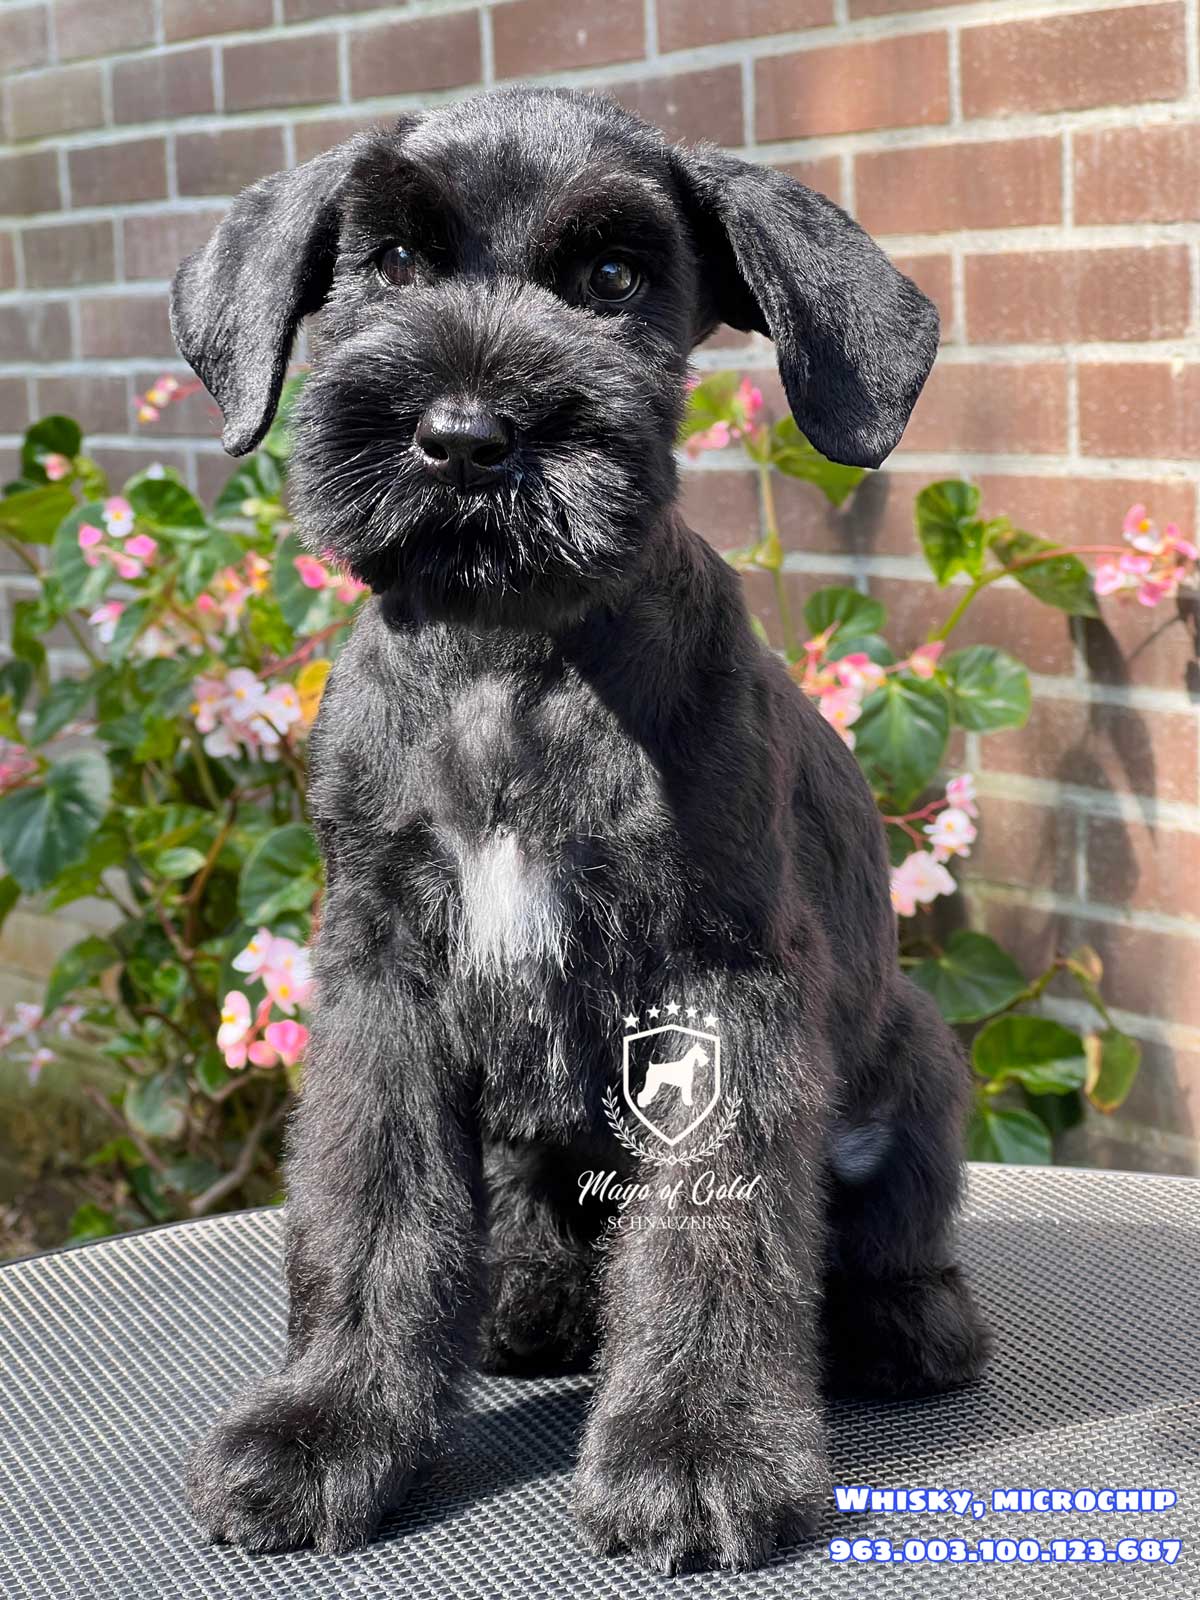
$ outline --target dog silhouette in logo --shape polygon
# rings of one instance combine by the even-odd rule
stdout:
[[[670,1085],[677,1089],[684,1104],[689,1107],[693,1105],[695,1071],[697,1067],[707,1065],[708,1055],[700,1044],[695,1044],[679,1060],[668,1062],[651,1062],[642,1088],[636,1097],[637,1106],[642,1109],[652,1102],[664,1085]]]

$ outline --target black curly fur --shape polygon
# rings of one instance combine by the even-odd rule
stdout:
[[[854,759],[752,632],[735,575],[675,514],[674,436],[684,403],[687,353],[721,321],[772,333],[792,409],[816,443],[840,460],[877,463],[897,439],[937,347],[933,309],[840,210],[790,180],[711,151],[683,153],[609,102],[578,94],[519,91],[437,110],[254,186],[175,282],[172,318],[181,347],[225,409],[229,449],[249,449],[268,426],[298,320],[322,306],[314,370],[296,413],[295,496],[305,534],[376,590],[334,668],[311,744],[311,807],[328,869],[311,1045],[288,1157],[289,1341],[283,1368],[233,1405],[190,1458],[190,1501],[210,1535],[256,1549],[359,1546],[448,1432],[464,1367],[523,1373],[596,1366],[596,1388],[577,1473],[578,1525],[593,1550],[626,1550],[657,1570],[752,1565],[813,1521],[826,1491],[820,1377],[872,1393],[910,1394],[966,1382],[980,1369],[986,1339],[951,1254],[967,1079],[957,1046],[932,1006],[898,971],[882,826]],[[674,996],[718,1015],[738,1117],[706,1165],[719,1183],[753,1174],[756,1189],[713,1229],[673,1227],[657,1169],[613,1138],[601,1099],[620,1080],[621,1018]],[[492,485],[463,491],[430,475],[412,436],[427,406],[446,397],[483,403],[513,431],[514,451]],[[586,297],[589,263],[619,251],[643,274],[636,296],[615,311]],[[378,275],[380,252],[399,240],[414,254],[415,282],[395,289]],[[581,1195],[580,1173],[600,1170],[646,1189],[620,1207],[610,1190]]]

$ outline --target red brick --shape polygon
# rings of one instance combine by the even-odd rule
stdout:
[[[1187,245],[1056,251],[1029,251],[967,256],[965,266],[967,336],[972,343],[1055,343],[1100,340],[1147,340],[1179,336],[1187,331],[1190,312],[1191,272]]]
[[[61,201],[56,154],[49,149],[16,154],[0,156],[0,215],[26,215],[60,209]]]
[[[1061,144],[1058,136],[885,150],[857,155],[855,162],[855,212],[864,227],[877,234],[941,232],[962,229],[983,229],[1054,223],[1061,221]]]
[[[165,294],[151,295],[108,296],[80,300],[79,305],[80,333],[80,356],[87,358],[107,359],[124,357],[173,356],[177,353],[170,333]]]
[[[284,0],[284,18],[286,22],[306,21],[321,17],[354,13],[380,8],[392,4],[394,0]]]
[[[1073,947],[1069,919],[1060,913],[1035,907],[1009,899],[994,898],[983,891],[966,874],[964,884],[972,911],[972,923],[1007,950],[1027,977],[1032,978],[1043,972],[1057,956]]]
[[[71,352],[71,340],[69,308],[64,301],[41,301],[25,298],[18,304],[0,305],[0,361],[7,362],[55,361],[69,359]]]
[[[1127,363],[1082,364],[1079,369],[1079,400],[1081,443],[1085,454],[1117,457],[1190,458],[1195,457],[1200,406],[1200,363],[1133,362]]]
[[[154,54],[115,63],[112,69],[113,120],[119,124],[157,121],[210,112],[215,108],[212,75],[212,54],[208,48],[198,48]]]
[[[658,0],[658,37],[660,51],[668,51],[800,30],[830,23],[834,20],[833,0],[723,0]]]
[[[108,476],[110,484],[116,490],[136,473],[144,470],[149,462],[156,461],[181,473],[186,479],[188,462],[186,451],[180,448],[159,448],[147,439],[133,446],[107,445],[89,448],[89,453]]]
[[[955,629],[947,648],[954,651],[976,645],[1001,643],[1031,670],[1042,675],[1065,675],[1073,672],[1074,656],[1069,620],[1063,613],[1039,604],[1020,589],[991,586],[979,594]],[[889,613],[887,636],[897,651],[907,652],[926,639],[931,629],[944,622],[961,596],[959,589],[940,590],[930,581],[872,577],[870,592],[883,602]]]
[[[74,148],[69,152],[68,159],[72,203],[76,206],[102,206],[164,199],[167,193],[166,144],[163,138],[146,138]]]
[[[104,120],[102,71],[98,65],[89,64],[50,69],[9,79],[7,96],[7,125],[11,139],[17,140],[98,127]]]
[[[212,438],[220,435],[222,428],[220,412],[211,396],[202,388],[194,391],[184,399],[174,402],[162,412],[159,420],[152,423],[136,423],[134,428],[122,430],[135,433],[140,437],[172,436],[177,437]],[[135,389],[141,394],[151,385],[159,374],[159,369],[147,368],[137,372],[134,381]]]
[[[756,139],[766,141],[946,122],[949,117],[948,45],[945,33],[927,33],[806,50],[802,52],[761,58],[755,63]]]
[[[616,85],[607,85],[605,91],[626,107],[661,129],[668,139],[695,142],[709,140],[720,145],[740,145],[743,141],[743,101],[740,69],[735,65],[725,65],[692,72],[638,79]]]
[[[843,201],[842,162],[836,155],[781,163],[777,163],[778,169],[799,182],[838,203]]]
[[[470,10],[392,22],[353,32],[350,39],[351,94],[358,99],[456,87],[477,82],[482,75],[480,20],[477,11]]]
[[[222,47],[225,109],[230,111],[322,103],[339,98],[337,40],[333,33],[281,36]]]
[[[1200,921],[1200,834],[1161,825],[1151,827],[1139,822],[1093,816],[1087,820],[1087,876],[1089,899]]]
[[[1200,606],[1193,591],[1183,590],[1175,601],[1163,602],[1152,612],[1128,598],[1109,598],[1101,602],[1102,618],[1083,623],[1082,639],[1085,662],[1092,680],[1120,685],[1170,688],[1195,694],[1200,683]]]
[[[377,117],[370,119],[352,116],[336,116],[303,121],[293,123],[293,133],[297,162],[304,162],[328,150],[361,131],[386,127],[390,119]]]
[[[1036,805],[997,796],[985,796],[981,802],[977,836],[966,871],[970,879],[1012,886],[1044,888],[1066,896],[1076,892],[1076,816],[1067,808]]]
[[[8,232],[0,232],[0,291],[16,287],[16,268],[15,251],[12,234]]]
[[[108,219],[81,223],[65,223],[25,230],[23,241],[26,284],[32,287],[65,287],[110,281],[114,274],[113,228]]]
[[[723,551],[755,543],[759,536],[760,519],[758,479],[753,471],[741,467],[728,470],[685,470],[681,476],[681,509],[685,521],[719,550]]]
[[[22,377],[0,377],[0,433],[18,434],[23,432],[29,423],[26,382]]]
[[[645,18],[642,0],[610,0],[604,5],[584,8],[562,5],[560,0],[512,0],[492,11],[495,71],[498,78],[536,77],[552,71],[610,64],[640,58],[645,48]]]
[[[26,5],[4,4],[0,9],[0,59],[4,64],[6,75],[44,65],[48,59],[47,9],[44,5]]]
[[[76,417],[86,433],[125,433],[129,431],[129,416],[126,381],[123,377],[90,375],[50,376],[38,378],[36,413],[41,416],[62,413]]]
[[[1097,922],[1080,926],[1079,934],[1098,951],[1104,963],[1103,991],[1106,1001],[1116,1008],[1156,1019],[1166,1018],[1183,1026],[1200,1027],[1200,987],[1195,978],[1200,968],[1200,940],[1186,935],[1165,934],[1127,925]]]
[[[920,397],[902,442],[907,449],[1004,454],[1014,453],[1059,454],[1067,447],[1066,368],[1054,362],[1009,365],[938,362]]]
[[[988,771],[1008,771],[1106,791],[1118,790],[1158,796],[1159,800],[1195,804],[1197,789],[1197,719],[1188,713],[1157,710],[1151,712],[1124,706],[1053,699],[1043,696],[1035,699],[1030,719],[1023,730],[1006,730],[989,735],[982,743],[983,765]]]
[[[168,43],[208,35],[270,26],[273,20],[272,0],[163,0],[164,35]]]
[[[1183,4],[1171,3],[1099,10],[964,28],[961,35],[962,98],[965,115],[972,117],[1027,111],[1047,111],[1175,99],[1186,87],[1186,53]]]
[[[195,473],[196,491],[204,504],[212,505],[237,468],[239,463],[233,461],[222,451],[212,452],[198,450],[195,454]],[[141,446],[143,453],[146,445]]]
[[[941,340],[943,344],[954,341],[953,279],[951,257],[945,254],[922,254],[918,255],[894,255],[892,259],[897,268],[912,280],[937,306],[941,320]]]
[[[1082,224],[1168,222],[1200,219],[1200,121],[1186,124],[1112,129],[1076,133],[1073,144],[1075,220]]]
[[[1141,1064],[1132,1088],[1119,1113],[1120,1121],[1192,1136],[1200,1135],[1200,1053],[1171,1049],[1165,1045],[1148,1040],[1143,1042]],[[1141,1170],[1150,1152],[1139,1152],[1138,1165]],[[1194,1159],[1185,1169],[1195,1175],[1197,1168]]]
[[[55,33],[60,61],[87,57],[94,58],[137,48],[154,42],[154,0],[105,0],[99,5],[93,0],[55,0]]]
[[[1190,526],[1196,513],[1192,481],[1179,479],[1160,481],[1124,478],[1085,478],[1075,474],[1059,477],[983,474],[978,477],[984,513],[989,516],[1005,515],[1018,527],[1054,541],[1066,544],[1119,542],[1122,522],[1131,504],[1148,504],[1159,521],[1175,520]]]
[[[128,216],[122,220],[125,275],[128,280],[161,280],[170,278],[182,259],[205,244],[224,215],[222,208],[202,211],[170,212]]]
[[[215,132],[179,133],[176,138],[177,187],[180,195],[231,196],[263,176],[280,170],[286,163],[283,131],[281,127],[225,128]]]
[[[868,474],[841,508],[832,507],[809,483],[777,475],[773,486],[782,539],[786,548],[842,554],[885,554],[909,556],[919,553],[914,530],[914,502],[917,494],[930,480],[929,472],[905,472],[889,466],[886,471]]]

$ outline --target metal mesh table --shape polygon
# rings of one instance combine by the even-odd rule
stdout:
[[[434,1469],[370,1548],[345,1557],[320,1557],[307,1550],[259,1559],[202,1542],[180,1498],[180,1454],[236,1384],[270,1366],[281,1344],[280,1213],[265,1211],[199,1220],[12,1264],[0,1270],[0,1593],[4,1600],[288,1600],[292,1597],[411,1597],[415,1600],[590,1596],[637,1600],[668,1596],[921,1596],[1200,1595],[1200,1181],[1104,1173],[973,1168],[962,1253],[996,1330],[998,1355],[986,1378],[970,1390],[918,1402],[837,1405],[830,1416],[835,1482],[883,1487],[967,1487],[988,1501],[994,1488],[1170,1487],[1179,1505],[1157,1513],[996,1513],[974,1522],[947,1513],[829,1513],[820,1536],[758,1573],[653,1578],[626,1560],[599,1561],[581,1552],[570,1517],[569,1475],[588,1387],[586,1380],[478,1380],[455,1453]],[[936,1538],[1172,1538],[1184,1541],[1177,1565],[968,1564],[897,1563],[885,1568],[829,1561],[829,1537]]]

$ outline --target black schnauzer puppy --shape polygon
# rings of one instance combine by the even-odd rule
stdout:
[[[577,93],[520,90],[417,114],[253,186],[175,279],[172,320],[179,347],[223,408],[229,452],[252,450],[269,426],[300,319],[321,309],[314,369],[295,409],[292,493],[306,537],[374,590],[332,672],[312,740],[310,806],[328,867],[311,1048],[290,1139],[287,1265],[292,1308],[284,1366],[234,1405],[191,1459],[191,1504],[212,1535],[260,1552],[309,1542],[328,1552],[360,1546],[448,1430],[464,1368],[547,1372],[595,1363],[597,1381],[576,1477],[577,1520],[594,1551],[627,1551],[657,1570],[761,1563],[779,1537],[809,1527],[827,1489],[820,1386],[902,1396],[963,1384],[979,1371],[987,1340],[951,1252],[967,1079],[957,1046],[928,999],[899,973],[882,824],[853,756],[752,632],[735,573],[677,517],[675,451],[691,349],[722,323],[771,335],[791,410],[808,438],[835,461],[877,466],[895,445],[936,354],[936,311],[840,209],[792,180],[709,149],[682,151],[609,101]],[[704,1169],[663,1163],[698,1110],[684,1077],[709,1055],[664,1038],[653,1093],[663,1145],[614,1136],[624,1013],[719,1021],[736,1105]],[[643,1060],[630,1099],[646,1101]]]

